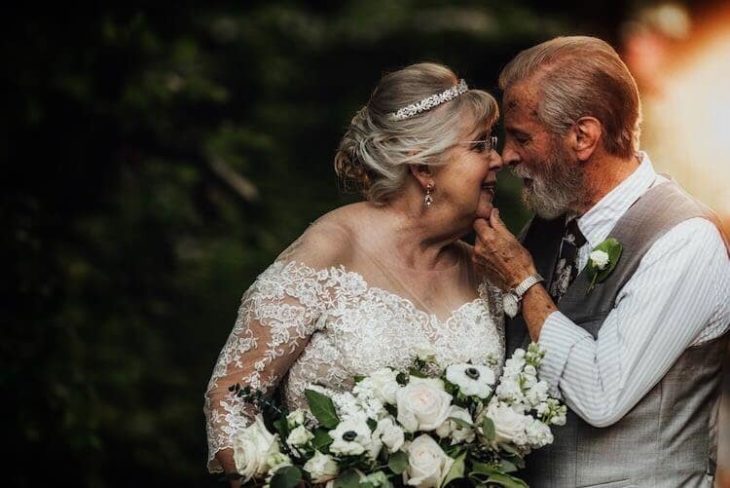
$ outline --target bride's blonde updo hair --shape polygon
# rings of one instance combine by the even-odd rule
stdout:
[[[384,204],[403,187],[409,172],[408,165],[442,165],[440,155],[456,143],[466,124],[471,123],[473,127],[486,121],[491,127],[498,118],[499,113],[497,102],[489,93],[478,90],[469,90],[457,97],[434,108],[402,120],[393,119],[392,114],[402,108],[453,87],[459,82],[458,77],[447,67],[433,63],[422,63],[411,65],[382,77],[366,105],[356,113],[340,143],[334,162],[335,170],[346,188],[358,188],[369,202]]]

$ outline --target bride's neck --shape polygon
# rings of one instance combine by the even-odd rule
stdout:
[[[401,202],[394,202],[381,207],[374,207],[376,221],[371,229],[379,228],[383,233],[374,237],[378,242],[378,247],[384,250],[388,250],[384,257],[391,256],[388,260],[396,260],[396,264],[410,269],[427,271],[444,269],[455,264],[457,257],[453,251],[453,244],[461,237],[459,233],[448,231],[449,225],[445,222],[440,222],[436,213],[425,211],[421,208],[411,208]]]

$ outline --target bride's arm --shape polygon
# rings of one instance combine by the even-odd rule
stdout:
[[[219,356],[205,396],[205,411],[207,422],[209,453],[208,469],[212,472],[224,471],[229,474],[236,472],[233,450],[235,435],[250,424],[257,412],[250,403],[246,403],[236,394],[235,385],[248,386],[253,390],[261,390],[265,395],[271,393],[306,346],[309,336],[314,332],[318,319],[324,311],[324,295],[328,292],[321,279],[323,275],[310,268],[295,262],[276,262],[260,276],[243,297],[235,325]]]

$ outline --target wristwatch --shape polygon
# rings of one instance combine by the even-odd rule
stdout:
[[[535,274],[528,277],[514,288],[506,292],[503,296],[503,311],[511,318],[513,318],[520,312],[521,304],[524,294],[534,285],[545,280],[539,274]]]

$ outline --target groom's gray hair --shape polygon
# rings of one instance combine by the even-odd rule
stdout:
[[[505,90],[521,82],[527,82],[536,87],[539,98],[537,116],[555,135],[563,135],[580,117],[589,116],[597,118],[602,124],[604,129],[603,145],[608,153],[625,158],[631,157],[638,149],[640,136],[641,106],[637,85],[628,69],[615,50],[608,43],[596,38],[583,36],[557,37],[521,52],[503,69],[499,79],[500,89]]]

